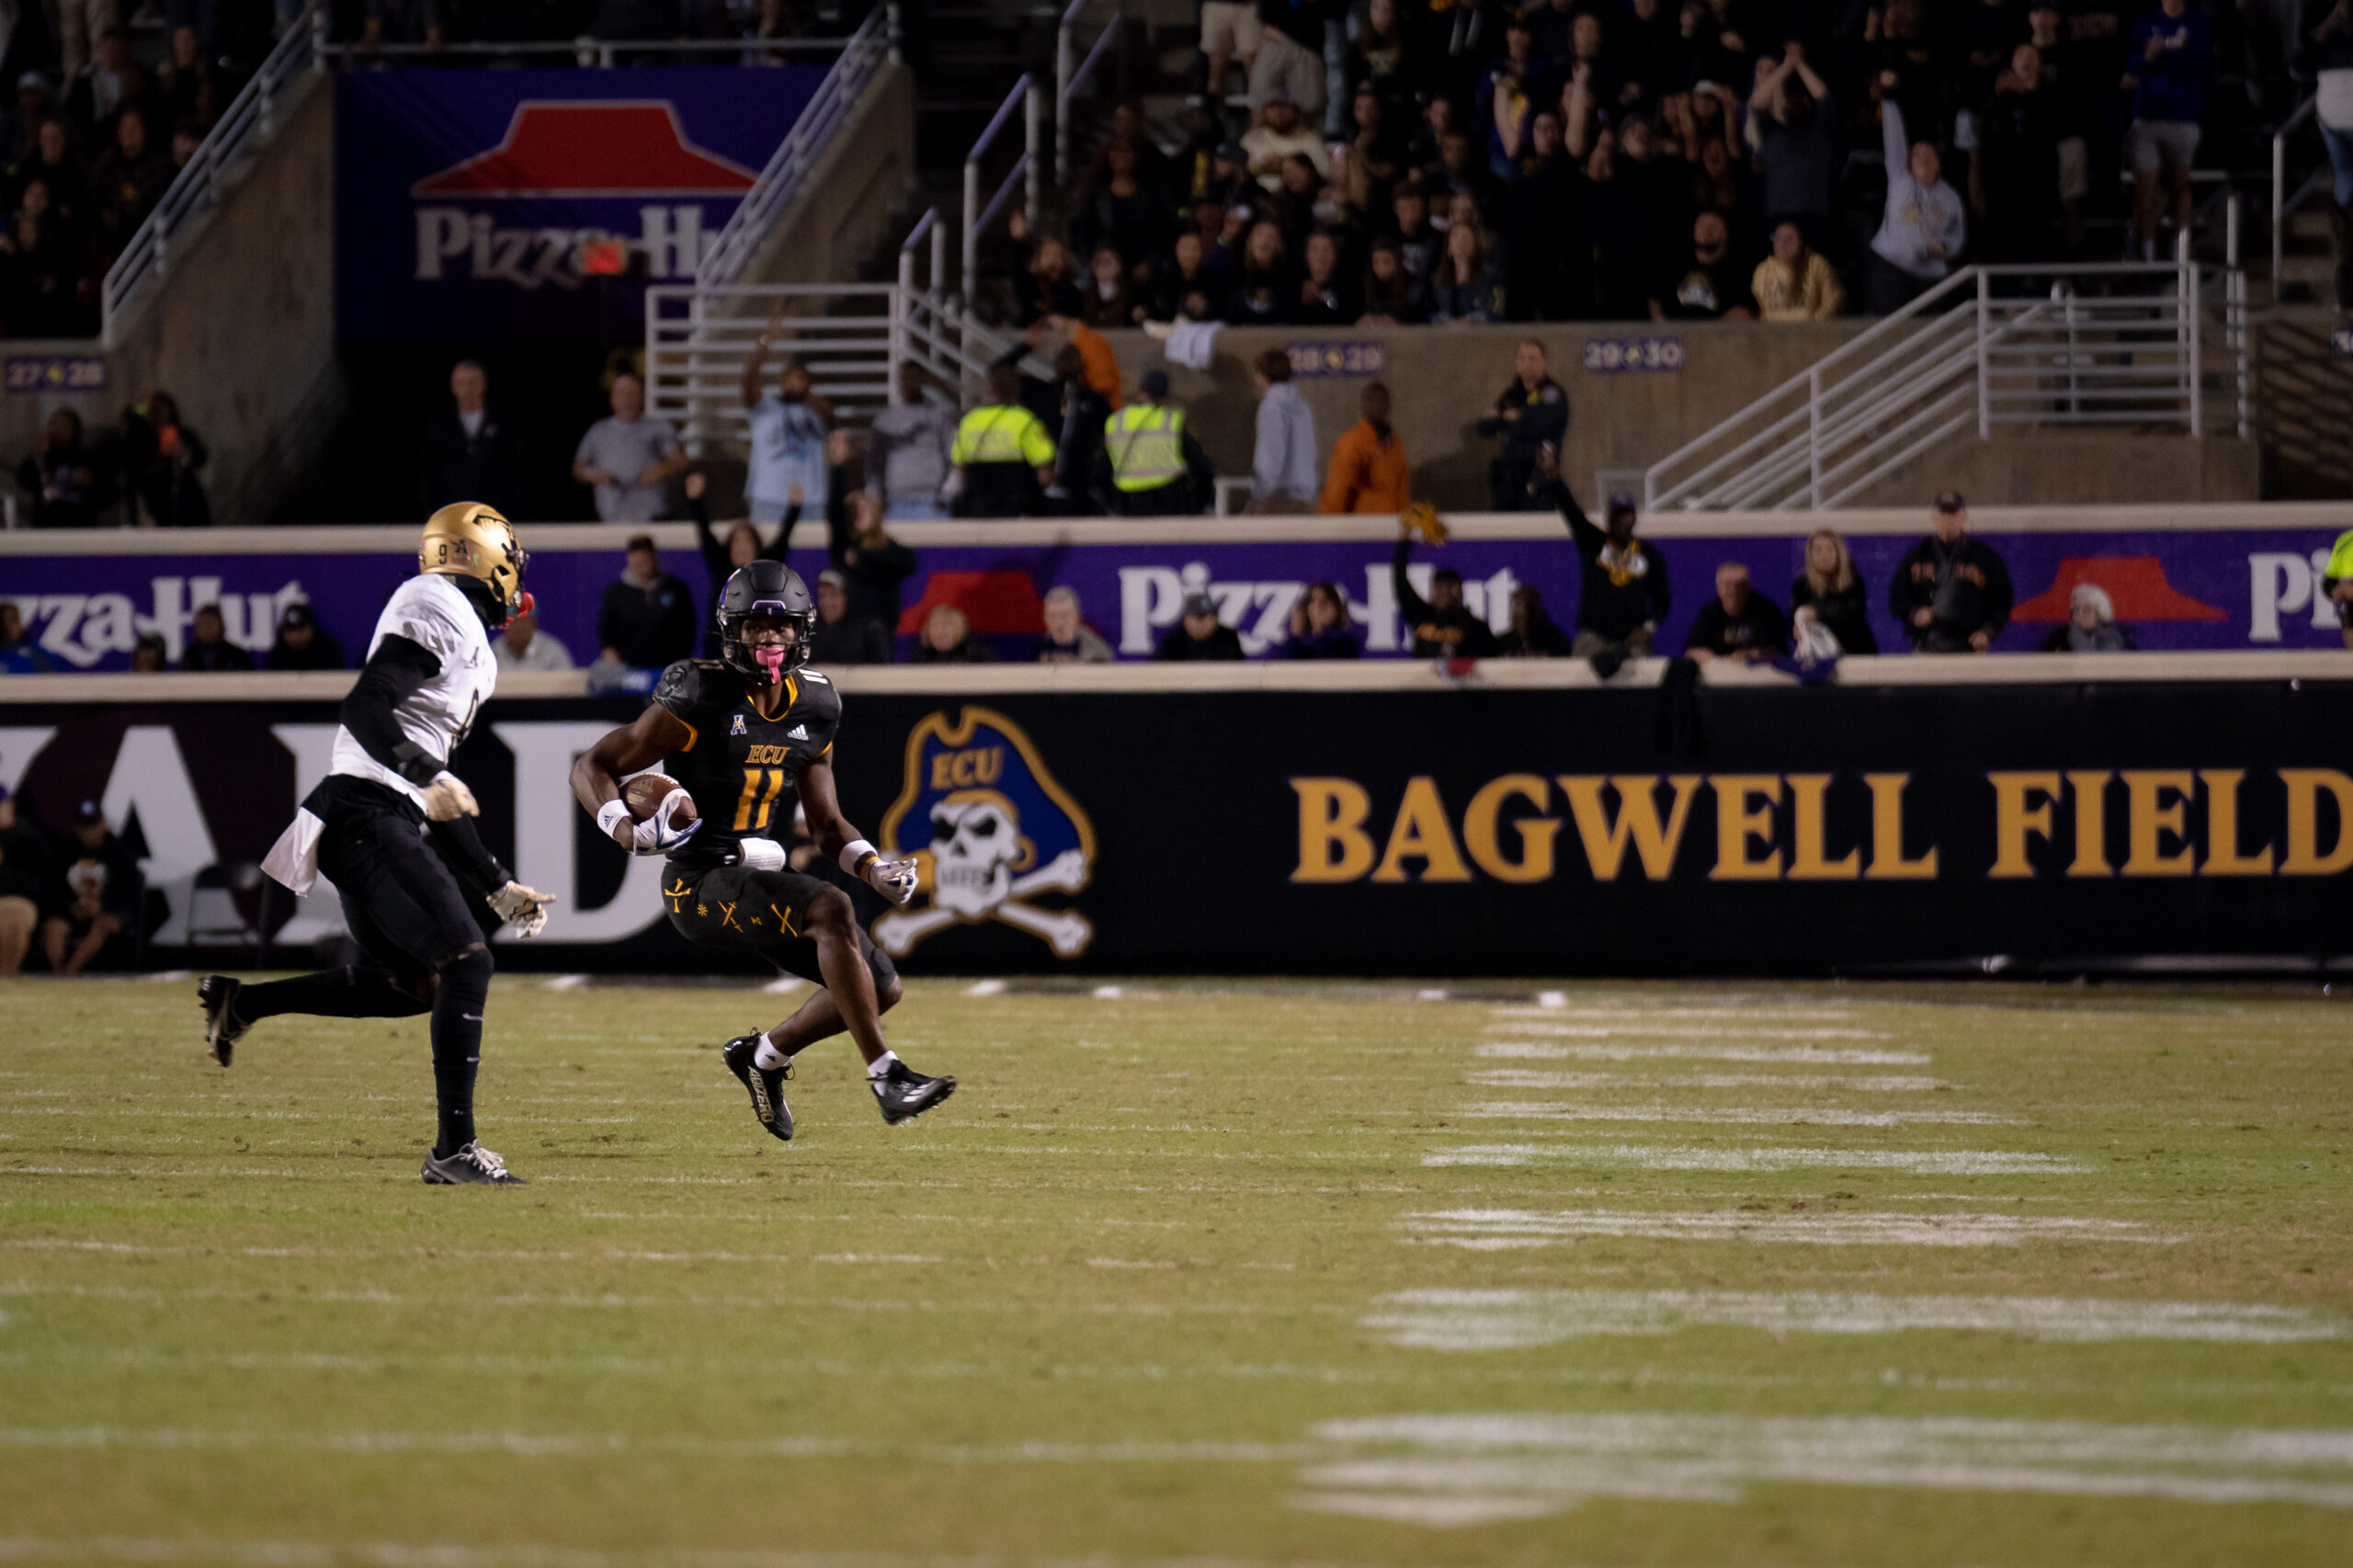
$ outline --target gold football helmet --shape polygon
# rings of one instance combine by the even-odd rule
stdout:
[[[484,504],[461,502],[440,507],[426,522],[419,545],[419,571],[426,574],[467,575],[482,582],[510,616],[529,605],[522,585],[529,556],[520,546],[514,526],[494,508]]]

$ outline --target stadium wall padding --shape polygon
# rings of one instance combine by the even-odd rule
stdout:
[[[1385,689],[860,691],[850,695],[835,766],[845,811],[884,848],[961,868],[966,920],[924,895],[899,923],[905,972],[1265,972],[1400,975],[1859,974],[1893,970],[2026,972],[2200,965],[2312,971],[2349,965],[2345,878],[2353,862],[2353,678],[1805,685],[1685,683],[1671,676],[1626,687],[1449,688],[1432,676]],[[335,706],[322,701],[0,705],[0,774],[53,826],[82,799],[99,799],[176,905],[160,946],[186,940],[188,879],[204,864],[258,860],[323,766]],[[634,699],[499,699],[455,760],[483,804],[485,835],[528,881],[564,898],[545,941],[498,947],[507,968],[756,972],[750,958],[688,947],[659,916],[656,860],[629,861],[598,838],[563,785],[574,754],[637,710]],[[313,906],[283,936],[295,945],[325,928]]]

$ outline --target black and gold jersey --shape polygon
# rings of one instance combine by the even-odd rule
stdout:
[[[840,698],[824,673],[804,667],[786,674],[781,704],[773,717],[764,717],[753,704],[742,676],[719,661],[682,661],[665,668],[653,698],[689,731],[688,741],[665,758],[662,771],[689,791],[705,825],[668,858],[682,869],[706,868],[728,862],[745,835],[784,840],[790,834],[801,769],[830,756],[841,711]]]

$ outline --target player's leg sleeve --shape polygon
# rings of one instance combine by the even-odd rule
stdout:
[[[432,1012],[431,1036],[438,1118],[436,1154],[444,1158],[475,1139],[472,1100],[478,1067],[488,988],[494,965],[489,949],[479,944],[451,958],[439,970],[440,983]]]
[[[284,1014],[354,1018],[413,1017],[428,1011],[426,1002],[396,983],[392,974],[375,967],[346,966],[336,969],[280,981],[244,986],[238,991],[235,1002],[236,1016],[249,1022]]]

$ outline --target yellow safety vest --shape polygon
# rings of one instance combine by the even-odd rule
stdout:
[[[2327,562],[2325,575],[2333,579],[2353,578],[2353,530],[2348,530],[2336,540]]]
[[[1055,446],[1037,417],[1025,407],[1015,405],[985,405],[973,410],[962,417],[950,455],[954,464],[1025,463],[1034,468],[1053,462]]]
[[[1129,494],[1162,487],[1185,476],[1182,445],[1184,419],[1183,411],[1164,406],[1131,404],[1106,419],[1106,444],[1115,488]]]

